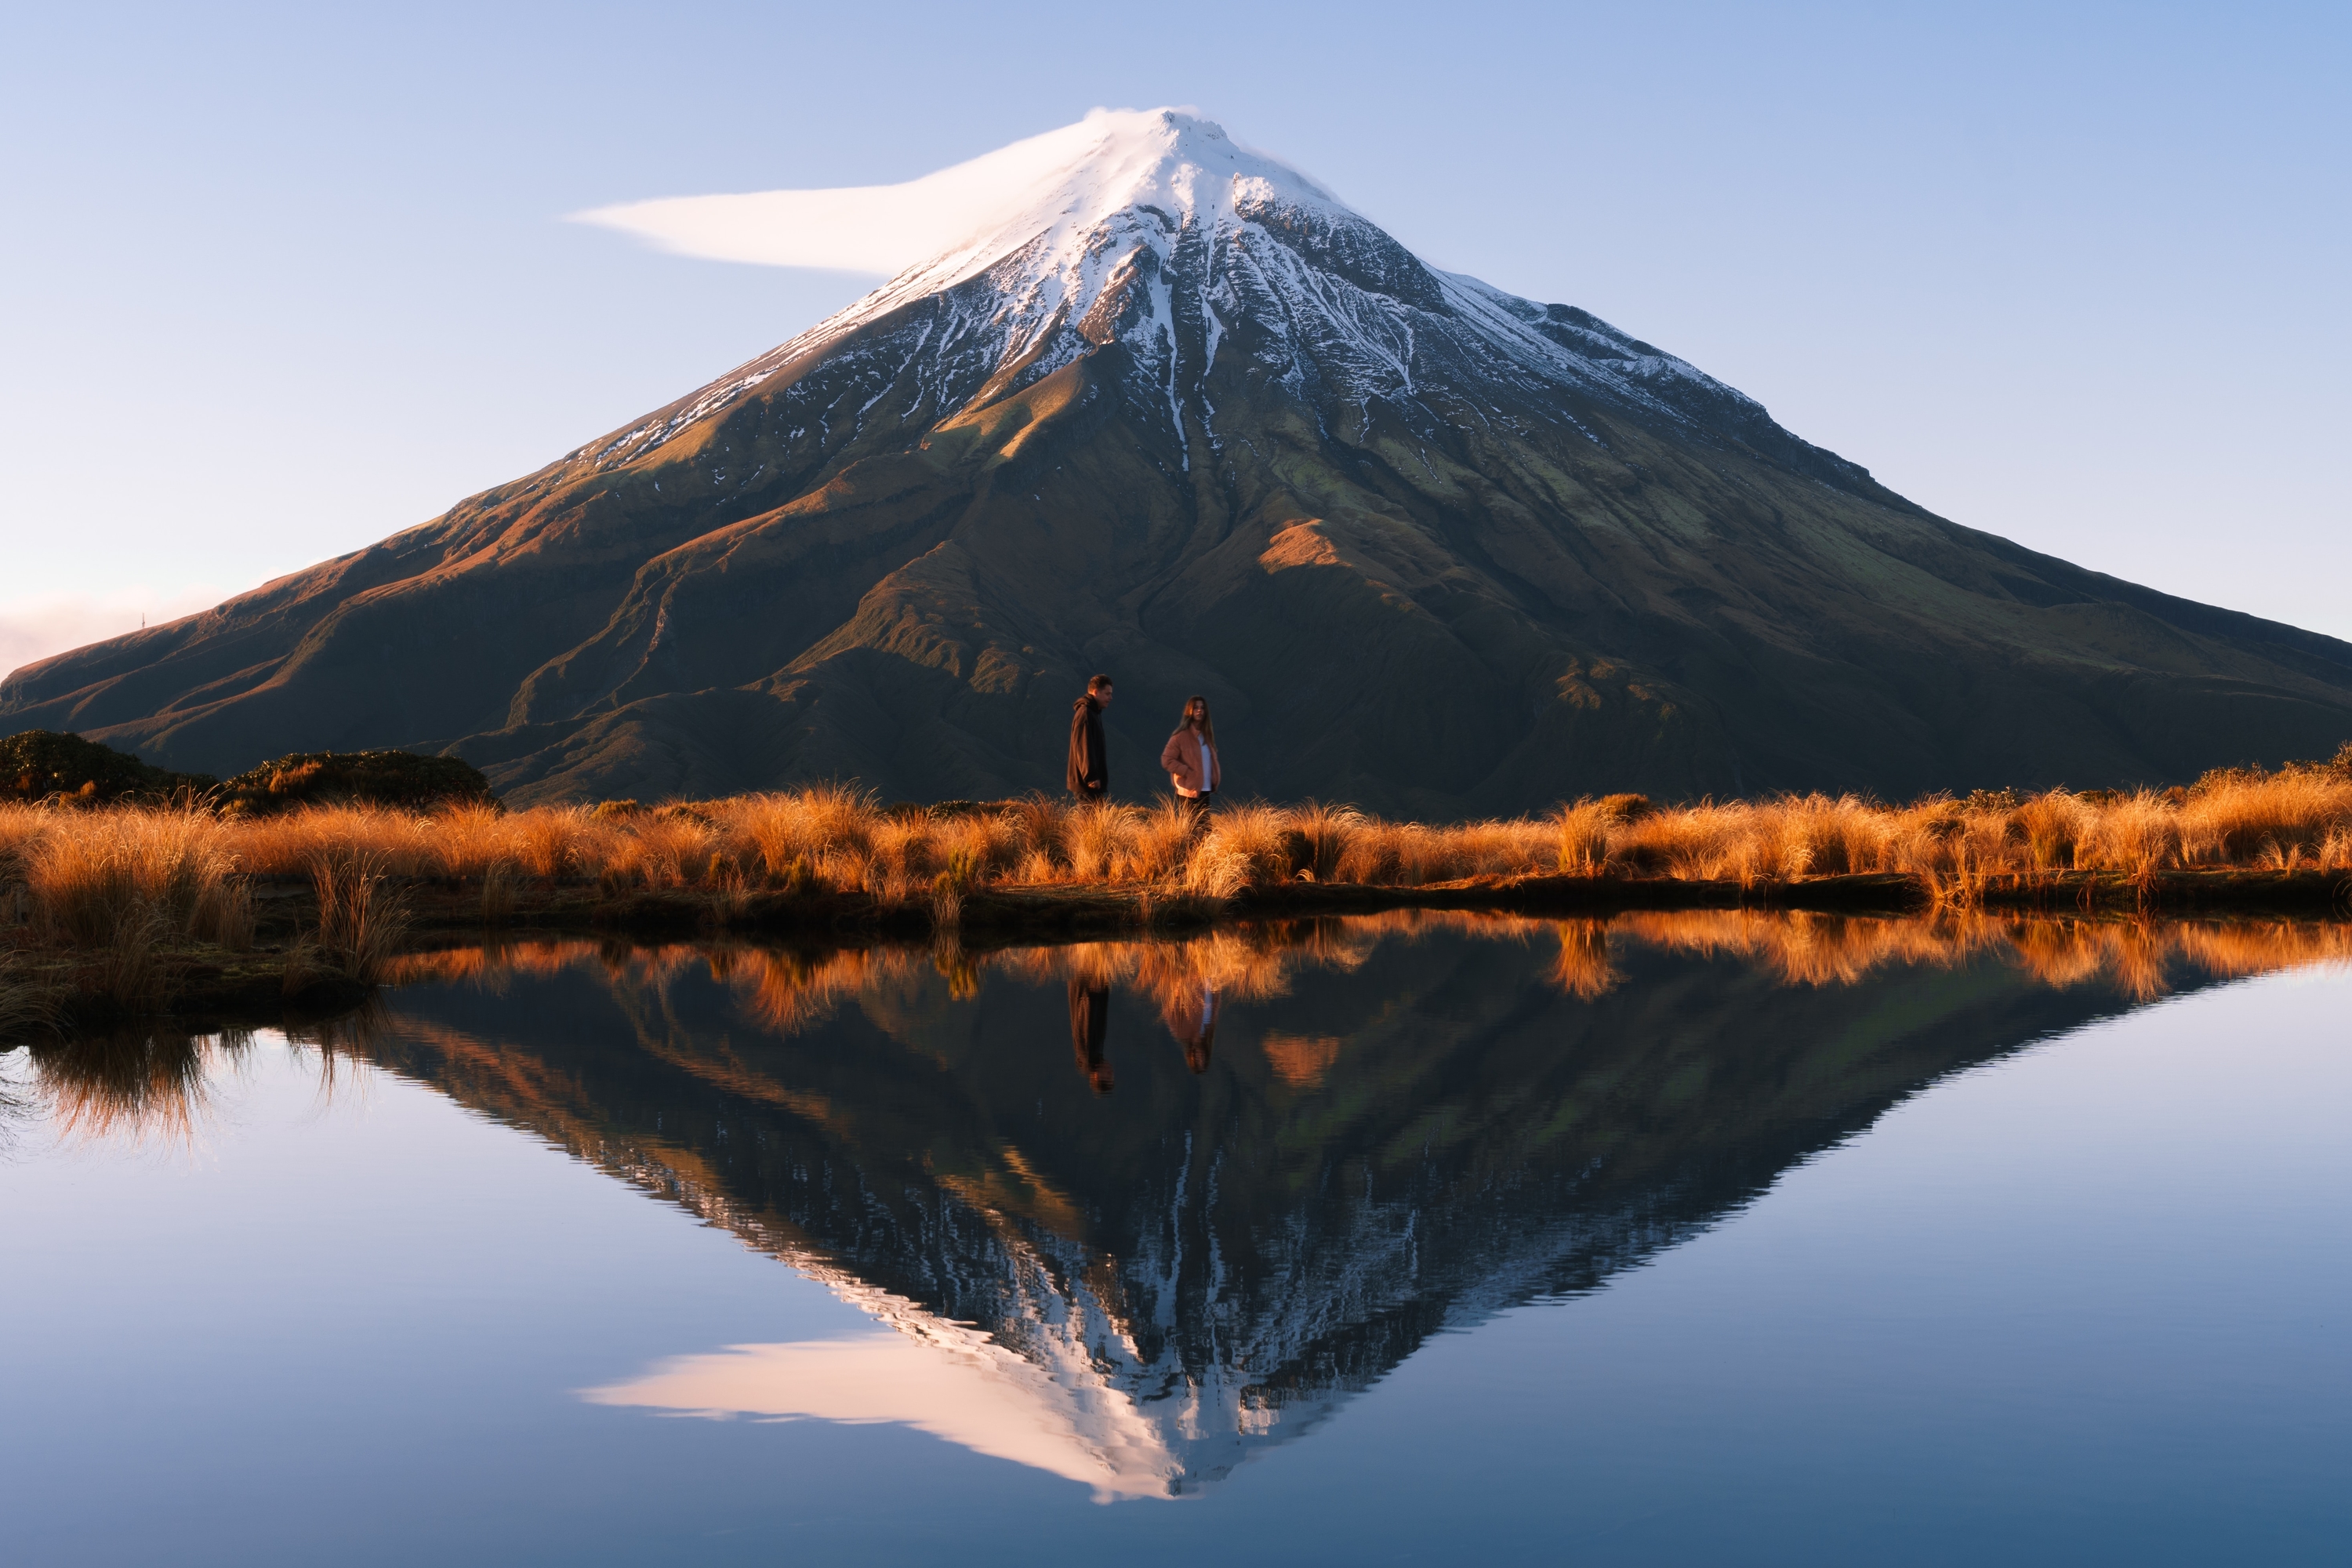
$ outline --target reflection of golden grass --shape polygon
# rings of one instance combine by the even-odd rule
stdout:
[[[1148,995],[1171,1017],[1197,1014],[1202,992],[1214,992],[1222,1001],[1259,1001],[1287,994],[1292,972],[1301,966],[1353,970],[1368,956],[1378,937],[1359,921],[1314,921],[1221,929],[1185,940],[1086,942],[1049,948],[1015,949],[986,956],[982,962],[1042,984],[1076,980],[1090,989],[1113,986]]]
[[[1606,922],[1599,921],[1559,921],[1559,955],[1552,973],[1553,983],[1563,992],[1580,1000],[1593,1000],[1612,991],[1622,978],[1614,966],[1608,944]]]
[[[1609,925],[1653,947],[1708,958],[1738,957],[1773,973],[1786,984],[1853,984],[1875,969],[1890,964],[1950,964],[1968,958],[1983,945],[1987,922],[1945,920],[1856,918],[1799,912],[1775,914],[1748,910],[1707,910],[1626,915]]]
[[[971,995],[992,971],[1034,984],[1114,988],[1145,996],[1175,1024],[1198,1017],[1205,994],[1223,1005],[1284,996],[1301,970],[1358,972],[1384,942],[1447,932],[1496,941],[1557,942],[1549,978],[1563,994],[1592,1001],[1624,984],[1621,962],[1629,945],[1711,961],[1743,962],[1786,985],[1851,985],[1888,968],[1951,967],[1985,958],[2011,963],[2053,987],[2103,981],[2139,999],[2163,994],[2178,967],[2224,978],[2318,964],[2352,965],[2352,925],[2333,922],[2117,921],[1948,913],[1929,919],[1725,910],[1629,913],[1604,920],[1553,921],[1482,912],[1403,910],[1366,916],[1268,922],[1225,928],[1184,940],[1088,942],[950,955],[908,948],[845,949],[819,953],[733,946],[628,949],[584,942],[517,943],[408,955],[395,968],[402,982],[463,982],[495,989],[509,973],[548,973],[596,964],[625,988],[658,989],[685,964],[700,963],[738,992],[746,1018],[785,1036],[822,1023],[843,1003],[877,985],[905,986],[930,968],[948,974],[954,994]],[[1288,1056],[1305,1082],[1311,1076],[1311,1053]]]
[[[748,953],[729,976],[745,999],[748,1016],[775,1033],[789,1036],[826,1019],[841,1002],[881,983],[903,983],[917,973],[924,956],[904,949],[845,949],[814,956],[793,951],[760,951]]]
[[[75,1142],[122,1139],[137,1144],[154,1139],[167,1145],[192,1145],[207,1104],[209,1075],[241,1056],[249,1039],[244,1036],[198,1037],[170,1029],[124,1029],[37,1047],[32,1051],[35,1087],[48,1100],[60,1137]]]
[[[1269,1030],[1263,1037],[1262,1048],[1276,1079],[1291,1088],[1306,1089],[1318,1089],[1338,1059],[1343,1042],[1335,1036],[1307,1037]]]
[[[2290,969],[2321,966],[2352,966],[2352,926],[2336,923],[2271,921],[2203,923],[2156,928],[2169,936],[2175,952],[2210,974],[2223,977],[2255,975]]]
[[[2231,978],[2319,964],[2352,964],[2352,926],[2333,922],[2153,921],[2120,921],[2060,918],[1995,918],[1967,913],[1930,919],[1856,918],[1801,913],[1766,915],[1744,910],[1626,914],[1606,923],[1606,931],[1661,949],[1708,958],[1740,958],[1789,984],[1850,984],[1888,966],[1953,966],[1984,955],[2014,963],[2041,983],[2060,988],[2101,980],[2138,999],[2168,992],[2171,970],[2182,964],[2217,977]]]

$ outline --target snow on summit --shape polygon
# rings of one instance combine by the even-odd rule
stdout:
[[[987,404],[1114,345],[1125,352],[1115,375],[1174,437],[1178,468],[1190,469],[1196,439],[1215,446],[1218,414],[1204,382],[1234,345],[1293,397],[1334,394],[1357,409],[1388,405],[1419,437],[1513,402],[1549,424],[1591,435],[1559,396],[1571,388],[1678,420],[1762,429],[1769,417],[1744,395],[1580,310],[1536,304],[1462,275],[1438,273],[1298,169],[1234,141],[1221,126],[1185,110],[1096,110],[1079,121],[902,184],[660,199],[578,215],[684,254],[755,263],[887,270],[887,279],[865,298],[638,425],[579,451],[601,465],[643,458],[788,369],[838,353],[884,376],[852,412],[853,428],[865,428],[890,375],[905,373],[934,420]]]

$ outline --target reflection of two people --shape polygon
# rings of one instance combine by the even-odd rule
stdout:
[[[1108,984],[1073,976],[1066,983],[1073,1047],[1077,1065],[1097,1095],[1107,1095],[1114,1089],[1115,1078],[1106,1054],[1109,996]],[[1213,987],[1203,984],[1196,994],[1181,990],[1171,996],[1162,1016],[1183,1052],[1187,1067],[1194,1075],[1204,1073],[1210,1064],[1217,1018],[1218,998]]]

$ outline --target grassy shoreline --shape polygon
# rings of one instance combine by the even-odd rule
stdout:
[[[2219,773],[2176,791],[1937,797],[1901,806],[1818,795],[1659,808],[1634,795],[1582,800],[1539,817],[1433,826],[1382,821],[1345,806],[1234,804],[1196,821],[1174,805],[1082,806],[1044,798],[886,808],[841,786],[658,806],[407,809],[330,805],[259,817],[216,814],[196,805],[0,805],[0,1027],[81,1026],[170,1012],[345,1005],[383,980],[394,957],[439,935],[529,930],[593,935],[972,944],[1203,931],[1222,923],[1422,908],[1587,918],[1635,910],[1756,909],[1856,914],[2267,912],[2321,917],[2352,911],[2352,746],[2332,764]]]

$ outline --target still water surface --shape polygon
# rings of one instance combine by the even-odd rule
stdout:
[[[105,1042],[2,1057],[0,1558],[24,1563],[1024,1562],[1076,1552],[1156,1562],[2340,1563],[2352,1531],[2352,982],[2340,928],[1951,928],[1709,915],[1591,924],[1399,917],[1153,943],[964,955],[522,947],[421,959],[380,1015],[288,1036]]]

